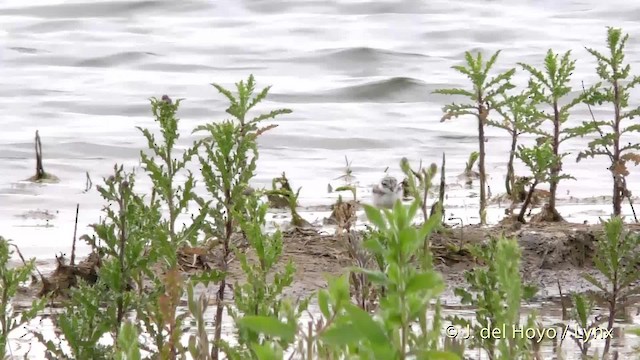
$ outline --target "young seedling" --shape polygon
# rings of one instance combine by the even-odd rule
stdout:
[[[204,155],[199,155],[201,171],[208,193],[215,200],[215,205],[209,207],[207,224],[205,226],[205,232],[212,237],[218,239],[222,245],[220,258],[221,272],[226,273],[233,252],[231,238],[238,226],[238,216],[245,213],[247,198],[246,192],[250,181],[254,176],[258,158],[257,137],[274,126],[259,127],[263,121],[292,112],[287,109],[279,109],[247,119],[248,112],[267,97],[270,86],[256,93],[254,76],[250,76],[247,81],[241,81],[235,84],[237,95],[217,84],[212,85],[229,100],[230,106],[226,111],[233,119],[198,127],[195,131],[205,131],[208,137],[203,141]],[[227,282],[224,276],[220,281],[216,301],[213,359],[217,360],[220,352],[225,293]],[[197,199],[198,203],[204,207],[205,203],[203,199]]]
[[[604,320],[602,319],[590,322],[590,318],[593,315],[595,307],[595,302],[581,294],[572,294],[573,307],[570,314],[570,318],[576,322],[577,326],[573,327],[568,324],[561,324],[563,333],[566,332],[574,342],[582,354],[583,358],[588,358],[590,346],[591,348],[592,339],[589,338],[590,334],[597,333],[596,330]],[[559,346],[560,348],[565,338],[562,338]]]
[[[438,201],[432,205],[430,216],[433,216],[439,209],[444,221],[444,216],[445,212],[444,203],[446,191],[445,170],[445,152],[442,155],[442,163],[440,171],[440,182],[438,192]]]
[[[635,124],[623,125],[623,121],[631,120],[640,114],[640,106],[629,107],[630,92],[640,81],[640,77],[630,75],[631,69],[630,64],[625,64],[625,46],[629,37],[627,34],[623,35],[621,29],[611,28],[607,29],[607,53],[603,54],[594,49],[588,48],[586,50],[595,57],[598,63],[597,72],[604,85],[598,84],[585,100],[591,113],[592,120],[585,122],[579,127],[571,130],[577,135],[582,136],[596,134],[595,138],[588,143],[588,150],[583,151],[578,154],[577,161],[587,157],[604,156],[608,157],[610,162],[609,170],[613,179],[613,216],[621,216],[621,207],[624,197],[631,198],[629,190],[626,186],[626,178],[629,174],[627,167],[628,162],[640,163],[640,142],[622,144],[623,136],[632,136],[640,131],[640,125]],[[609,103],[613,108],[613,115],[610,120],[597,120],[591,111],[591,106],[604,104]]]
[[[465,169],[463,173],[460,177],[464,178],[466,186],[471,186],[474,179],[479,179],[479,173],[473,170],[474,166],[478,160],[480,154],[476,151],[472,151],[469,155],[467,162],[465,164]]]
[[[422,164],[418,170],[413,170],[410,165],[407,158],[402,158],[400,165],[401,169],[405,175],[410,196],[419,201],[421,210],[423,215],[423,221],[426,223],[429,218],[428,205],[427,207],[428,194],[432,187],[433,181],[437,172],[437,165],[433,163],[427,168],[422,168]]]
[[[345,160],[346,166],[345,164],[344,174],[336,178],[336,180],[338,179],[342,179],[346,184],[350,184],[355,178],[353,175],[353,172],[351,167],[352,165],[352,161],[349,161],[349,160],[345,154]]]
[[[435,93],[458,96],[462,96],[468,99],[470,103],[460,104],[453,103],[442,108],[445,114],[441,121],[465,115],[472,115],[476,117],[478,125],[479,163],[480,187],[480,220],[482,225],[486,224],[486,212],[487,198],[485,162],[485,126],[491,111],[499,101],[498,96],[502,95],[508,90],[514,87],[509,81],[515,72],[515,68],[508,70],[490,78],[489,73],[495,64],[500,52],[498,51],[491,56],[488,61],[484,62],[481,52],[474,58],[470,52],[465,53],[466,66],[453,66],[458,72],[468,77],[471,83],[471,89],[464,89],[460,88],[436,90]]]
[[[550,107],[550,111],[541,113],[542,118],[551,122],[553,126],[553,133],[544,133],[543,137],[551,139],[552,143],[553,155],[559,158],[559,161],[555,162],[552,170],[550,182],[550,196],[548,204],[543,210],[542,219],[548,221],[561,221],[563,217],[556,211],[556,201],[558,182],[565,177],[559,176],[562,169],[562,159],[568,154],[559,152],[561,143],[577,135],[563,125],[569,120],[570,111],[574,106],[582,102],[589,95],[590,90],[580,95],[568,100],[566,98],[572,90],[570,83],[572,74],[575,68],[575,60],[570,59],[571,52],[567,51],[561,57],[549,49],[544,59],[544,69],[540,70],[528,64],[520,63],[518,64],[531,75],[528,91],[534,103]],[[566,102],[565,106],[560,104]]]
[[[594,262],[597,269],[606,278],[606,284],[588,274],[582,274],[583,277],[601,291],[600,297],[607,303],[608,311],[607,318],[607,334],[612,334],[615,318],[620,315],[624,309],[638,300],[633,298],[640,290],[636,282],[640,279],[640,275],[636,267],[640,260],[640,235],[631,232],[624,228],[624,221],[619,217],[613,217],[609,220],[604,222],[604,235],[597,240]],[[606,336],[603,355],[609,352],[612,336]]]
[[[509,133],[511,139],[511,143],[507,168],[507,173],[505,181],[505,188],[508,196],[514,199],[513,190],[515,186],[516,178],[514,168],[514,160],[516,156],[519,137],[525,133],[529,133],[543,135],[541,131],[538,129],[544,120],[540,113],[536,108],[536,104],[533,99],[527,91],[524,91],[516,95],[509,95],[503,94],[503,99],[501,105],[496,107],[496,111],[503,117],[503,121],[487,120],[488,125],[503,129]]]
[[[547,141],[540,145],[530,148],[519,146],[517,156],[530,170],[532,174],[531,183],[526,197],[518,215],[517,220],[522,223],[526,223],[524,218],[526,210],[531,203],[536,186],[542,183],[549,183],[557,177],[564,178],[570,178],[570,176],[565,174],[556,174],[554,170],[559,162],[559,157],[555,155],[552,147],[551,142]]]

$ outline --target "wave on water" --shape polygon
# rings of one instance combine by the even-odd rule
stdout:
[[[131,52],[121,52],[105,56],[101,56],[87,59],[81,61],[76,64],[76,66],[81,67],[111,67],[130,63],[139,61],[150,56],[158,56],[157,54],[149,52],[129,51]]]
[[[315,55],[299,59],[302,60],[308,59],[308,60],[334,63],[355,62],[361,63],[366,62],[378,62],[404,60],[412,58],[419,59],[428,57],[427,55],[415,53],[408,53],[369,47],[349,47],[351,48],[329,49],[318,50]]]
[[[174,11],[182,9],[187,10],[192,10],[184,5],[192,3],[195,7],[195,2],[185,0],[177,1],[147,0],[143,1],[133,0],[131,1],[92,1],[73,3],[55,3],[48,5],[40,5],[0,8],[3,14],[13,14],[35,16],[46,18],[76,18],[95,17],[100,18],[112,16],[130,15],[132,12],[153,9],[164,12],[168,10]]]
[[[323,49],[315,51],[310,54],[292,58],[277,59],[278,62],[283,61],[288,63],[309,64],[333,71],[338,71],[351,76],[358,76],[362,77],[371,76],[377,76],[391,72],[397,69],[397,64],[401,63],[408,67],[414,64],[418,65],[424,62],[429,56],[425,54],[401,52],[370,47],[351,47],[347,48],[339,48]]]
[[[428,93],[432,91],[431,87],[423,82],[413,78],[405,77],[393,77],[385,80],[374,81],[359,85],[345,87],[328,91],[310,94],[274,94],[270,97],[276,101],[288,103],[339,103],[362,102],[387,103],[399,103],[424,102]]]

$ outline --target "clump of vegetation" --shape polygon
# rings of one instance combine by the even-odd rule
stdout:
[[[33,300],[30,307],[19,312],[15,310],[15,306],[12,302],[17,294],[21,285],[29,280],[35,267],[35,258],[18,267],[10,268],[8,263],[14,252],[10,249],[14,244],[0,236],[0,359],[7,359],[12,352],[7,348],[8,344],[8,337],[11,332],[27,323],[36,317],[39,312],[43,310],[46,304],[47,298]]]
[[[622,314],[627,307],[638,301],[633,298],[640,290],[640,286],[636,285],[640,277],[636,267],[640,259],[640,235],[631,232],[624,228],[624,223],[620,217],[613,217],[604,223],[604,235],[597,242],[594,262],[597,269],[606,278],[606,284],[587,273],[582,276],[602,292],[597,296],[606,303],[608,313],[605,318],[607,334],[612,334],[615,318]],[[607,336],[605,341],[604,354],[609,353],[612,336]]]
[[[294,193],[284,171],[281,176],[273,179],[272,182],[272,189],[267,191],[266,194],[269,201],[270,207],[277,208],[281,208],[288,207],[291,213],[292,218],[291,223],[294,227],[312,227],[297,211],[298,203],[298,199],[301,189],[300,187]]]
[[[598,83],[584,100],[590,106],[608,103],[613,107],[613,115],[611,120],[596,120],[592,112],[592,120],[583,122],[582,126],[572,129],[573,133],[580,136],[595,134],[596,138],[588,142],[588,149],[578,154],[577,161],[587,157],[604,156],[608,157],[611,164],[609,168],[613,179],[613,216],[621,216],[621,203],[626,196],[631,202],[631,195],[626,183],[626,178],[629,174],[627,166],[628,162],[640,163],[640,143],[622,143],[622,136],[640,132],[640,125],[634,124],[624,126],[623,121],[632,119],[640,114],[640,106],[629,108],[630,92],[640,81],[640,76],[631,76],[631,68],[629,64],[625,64],[625,46],[629,36],[623,35],[621,29],[611,28],[607,29],[607,42],[608,54],[603,54],[595,49],[586,48],[597,60],[597,73],[604,84]]]
[[[470,289],[459,288],[455,289],[455,294],[460,296],[462,304],[471,305],[476,309],[475,323],[460,317],[452,317],[451,321],[455,324],[472,330],[470,345],[482,349],[489,359],[527,359],[531,355],[536,343],[542,341],[541,337],[537,338],[532,342],[524,336],[517,335],[512,329],[525,329],[537,327],[534,315],[529,315],[528,319],[524,325],[520,319],[521,314],[520,309],[521,303],[532,298],[536,291],[535,287],[524,285],[519,275],[520,267],[520,250],[516,239],[494,238],[485,246],[476,246],[472,248],[473,254],[484,263],[485,267],[476,268],[465,273],[465,278]],[[482,332],[488,329],[504,329],[509,329],[506,334],[501,332],[498,336],[488,336]]]
[[[431,303],[444,288],[444,282],[432,266],[430,253],[420,251],[423,241],[439,224],[440,216],[433,216],[418,229],[410,224],[420,206],[420,202],[417,198],[408,209],[398,203],[392,210],[381,210],[365,205],[367,216],[381,236],[371,237],[362,245],[387,265],[380,270],[371,270],[367,268],[357,267],[351,270],[367,274],[375,286],[384,289],[384,294],[374,315],[349,301],[349,284],[346,275],[329,281],[329,289],[319,291],[318,304],[326,322],[320,323],[313,334],[306,333],[306,347],[299,346],[301,359],[325,358],[360,357],[394,359],[407,359],[413,356],[458,359],[455,355],[441,348],[441,321],[438,309],[431,323],[427,319],[427,310],[432,307]],[[260,331],[265,335],[291,334],[284,325],[262,326]],[[278,355],[276,347],[266,347],[272,359]],[[418,324],[419,329],[412,329],[412,323]],[[266,324],[266,319],[259,319]]]
[[[481,224],[486,224],[486,213],[487,197],[485,161],[486,154],[485,147],[485,130],[491,110],[499,103],[498,98],[514,87],[509,81],[515,72],[514,68],[498,74],[494,77],[489,77],[489,73],[495,64],[500,52],[498,51],[491,56],[488,61],[484,61],[481,52],[475,57],[467,51],[465,57],[466,64],[462,66],[453,66],[455,70],[468,77],[472,85],[470,89],[457,88],[436,90],[435,93],[465,97],[471,102],[463,104],[453,103],[442,108],[445,114],[441,121],[465,115],[473,115],[477,120],[478,131],[479,157],[478,165],[480,181],[480,207],[479,211]]]
[[[560,145],[567,140],[577,135],[564,125],[568,121],[571,109],[585,99],[590,92],[586,92],[569,100],[565,98],[572,92],[571,81],[571,76],[575,68],[575,60],[571,60],[571,52],[567,51],[561,57],[549,49],[544,59],[544,69],[540,70],[528,64],[520,63],[520,66],[531,75],[528,92],[534,103],[550,107],[548,111],[541,112],[541,116],[552,123],[554,130],[550,133],[543,133],[543,141],[550,140],[552,145],[553,155],[559,159],[552,168],[550,182],[550,195],[548,206],[544,207],[541,220],[550,221],[560,221],[564,219],[556,210],[556,200],[558,183],[563,178],[560,174],[562,170],[562,159],[569,154],[560,152]],[[561,102],[567,103],[561,106]]]

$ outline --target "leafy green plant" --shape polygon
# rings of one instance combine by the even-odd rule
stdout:
[[[605,283],[588,274],[583,274],[583,277],[601,291],[598,297],[606,302],[608,313],[606,317],[608,335],[612,332],[616,316],[620,315],[625,308],[635,302],[632,296],[640,291],[640,286],[635,284],[640,280],[640,275],[635,267],[640,260],[640,236],[625,229],[623,221],[620,217],[613,217],[603,223],[604,227],[604,235],[597,240],[594,263],[599,272],[606,278]],[[612,336],[606,336],[605,345],[603,355],[609,352]]]
[[[516,157],[518,146],[518,141],[521,134],[529,133],[541,135],[542,134],[538,128],[544,121],[536,107],[537,104],[527,91],[523,91],[516,95],[511,95],[503,94],[503,99],[501,105],[496,107],[496,111],[503,117],[503,121],[497,121],[490,119],[486,120],[488,125],[500,128],[508,132],[511,138],[510,150],[507,165],[507,172],[505,180],[505,187],[507,195],[513,197],[512,192],[515,186],[516,179],[514,167],[514,160]]]
[[[432,184],[438,169],[436,164],[432,163],[428,168],[422,168],[421,165],[417,171],[412,169],[407,158],[401,158],[400,166],[406,177],[408,184],[409,194],[415,199],[420,202],[420,206],[423,216],[423,221],[426,222],[429,217],[429,213],[427,210],[427,202],[428,194],[432,187]]]
[[[28,281],[35,267],[35,258],[21,266],[10,268],[8,262],[14,253],[11,249],[12,244],[7,240],[0,236],[0,359],[4,359],[8,356],[7,347],[9,334],[13,331],[36,317],[39,312],[44,309],[47,298],[32,300],[31,307],[20,312],[16,312],[12,303],[18,291],[20,285]]]
[[[613,216],[621,216],[621,205],[624,197],[631,198],[630,194],[626,184],[626,178],[629,174],[627,164],[630,160],[637,165],[640,161],[640,154],[634,151],[640,150],[640,143],[621,144],[621,140],[624,135],[629,135],[640,132],[640,125],[634,124],[623,126],[623,121],[633,119],[640,114],[640,106],[629,108],[630,92],[640,81],[640,76],[630,76],[631,68],[629,64],[625,64],[625,46],[629,37],[619,29],[608,27],[607,32],[607,43],[608,53],[605,55],[596,50],[590,48],[586,48],[597,60],[597,74],[606,85],[598,84],[592,92],[584,100],[590,108],[594,105],[610,104],[613,108],[613,117],[609,120],[603,120],[597,121],[591,112],[592,120],[583,122],[581,126],[573,129],[573,133],[580,136],[595,134],[596,138],[588,142],[588,149],[579,153],[577,161],[587,157],[604,156],[608,157],[611,164],[609,168],[613,179]]]
[[[499,103],[498,96],[502,95],[508,90],[514,87],[509,81],[515,72],[515,68],[508,70],[490,78],[489,73],[495,64],[500,52],[498,51],[491,56],[488,61],[484,61],[481,52],[474,57],[469,51],[465,53],[466,64],[462,66],[453,66],[455,70],[468,77],[472,85],[470,89],[457,88],[436,90],[435,93],[466,97],[471,102],[463,104],[453,103],[444,107],[445,115],[441,121],[465,115],[472,115],[476,117],[478,125],[479,163],[478,162],[480,181],[480,216],[481,224],[486,224],[486,208],[487,198],[486,194],[485,147],[485,128],[491,110]]]
[[[296,312],[287,313],[288,306],[283,295],[284,290],[292,284],[295,268],[290,259],[282,271],[276,271],[275,267],[281,259],[283,245],[281,232],[277,231],[271,235],[264,234],[262,228],[266,222],[265,217],[268,208],[266,204],[260,204],[256,196],[250,196],[246,202],[247,218],[240,218],[240,225],[252,251],[255,256],[255,260],[250,260],[247,254],[235,250],[243,271],[247,278],[244,284],[235,283],[233,287],[235,308],[229,307],[228,312],[237,324],[241,323],[245,317],[251,316],[279,319],[283,316],[297,325],[301,311],[306,310],[308,301],[302,301]],[[254,331],[249,327],[238,327],[237,332],[238,347],[233,352],[241,358],[255,358],[258,354],[250,347],[257,344],[261,345],[271,337],[260,338],[260,334]],[[278,346],[284,350],[291,345],[294,339],[287,337],[281,337]],[[284,314],[280,313],[285,310]]]
[[[591,344],[590,334],[598,332],[594,329],[597,329],[603,320],[595,320],[590,323],[590,318],[593,316],[595,308],[595,302],[592,300],[581,294],[572,294],[573,307],[570,314],[570,319],[575,321],[578,327],[572,327],[567,324],[561,324],[563,333],[567,333],[574,342],[582,354],[583,358],[587,358],[589,355],[589,351]],[[561,340],[561,345],[564,340],[564,336]]]
[[[517,156],[530,170],[532,174],[531,182],[524,202],[516,219],[521,223],[525,223],[525,213],[527,208],[531,203],[533,195],[537,185],[544,183],[549,183],[557,177],[564,178],[570,178],[570,176],[565,174],[555,174],[554,170],[560,160],[554,153],[550,141],[547,141],[542,144],[531,148],[522,146],[519,146]]]
[[[320,337],[322,342],[348,350],[348,354],[356,354],[366,358],[405,359],[412,356],[424,357],[435,356],[458,358],[451,354],[437,350],[441,333],[439,319],[434,319],[430,327],[427,320],[427,310],[431,307],[431,303],[445,287],[439,274],[432,269],[430,253],[419,251],[425,239],[439,224],[441,216],[433,216],[418,229],[411,225],[411,221],[415,216],[420,206],[420,200],[416,199],[408,209],[397,203],[392,212],[388,210],[382,211],[373,207],[364,205],[368,218],[380,232],[382,236],[369,239],[364,245],[372,253],[383,258],[387,265],[382,271],[358,268],[352,270],[368,274],[373,283],[386,289],[385,296],[380,298],[380,303],[374,317],[354,304],[342,302],[344,309],[342,313],[334,318],[333,323]],[[344,296],[344,289],[337,292],[340,297],[332,299],[330,294],[319,295],[319,304],[324,317],[330,319],[329,302],[338,303]],[[411,327],[411,323],[418,323],[420,330],[415,332]]]
[[[140,152],[141,162],[153,185],[153,195],[158,197],[166,206],[168,210],[168,219],[164,219],[159,223],[169,236],[173,249],[185,243],[195,245],[197,241],[198,230],[202,227],[202,223],[207,214],[207,204],[202,204],[199,214],[189,226],[183,225],[182,229],[176,229],[176,225],[178,216],[188,211],[190,203],[195,199],[194,189],[196,184],[193,174],[185,168],[197,153],[199,146],[197,142],[183,152],[181,158],[176,158],[174,154],[176,144],[180,137],[179,128],[179,120],[176,116],[181,100],[174,102],[165,95],[160,100],[152,97],[151,102],[152,112],[156,121],[160,127],[162,140],[159,144],[154,135],[149,130],[138,127],[146,139],[152,155],[147,155],[144,151]],[[175,181],[184,173],[186,173],[186,180],[183,185]]]
[[[116,360],[140,360],[142,359],[139,346],[139,339],[138,332],[135,326],[130,322],[125,322],[122,326],[117,341],[118,347],[117,345],[118,351],[115,356]]]
[[[175,144],[179,138],[178,123],[176,116],[180,101],[174,103],[164,95],[162,100],[151,98],[152,112],[162,134],[162,142],[158,144],[154,135],[147,129],[139,128],[145,137],[153,157],[141,152],[141,161],[154,186],[150,198],[140,195],[134,190],[135,178],[134,173],[126,173],[121,166],[114,166],[114,174],[106,179],[104,186],[98,186],[98,190],[108,205],[104,207],[105,219],[93,226],[96,235],[85,238],[102,258],[96,284],[92,286],[82,284],[78,290],[73,292],[65,308],[65,315],[55,320],[71,350],[70,354],[64,353],[52,343],[45,341],[50,354],[54,354],[58,357],[93,358],[103,358],[112,352],[111,346],[96,346],[97,341],[104,335],[109,333],[116,341],[128,313],[135,312],[139,321],[135,323],[153,342],[153,346],[145,349],[158,354],[164,358],[176,356],[181,351],[179,341],[183,315],[177,315],[176,308],[183,292],[182,288],[176,286],[176,272],[178,248],[184,244],[195,244],[209,203],[204,203],[199,215],[188,225],[178,229],[176,225],[180,214],[186,211],[194,196],[193,189],[196,183],[190,172],[184,185],[179,185],[177,179],[197,150],[197,144],[183,153],[181,160],[174,158]],[[163,205],[168,209],[168,217],[163,217],[161,209]],[[103,309],[100,304],[113,304]],[[215,277],[216,273],[212,271],[208,276]]]
[[[553,124],[553,132],[544,134],[545,141],[550,138],[554,156],[559,158],[552,168],[550,183],[550,196],[548,206],[543,209],[543,219],[549,221],[559,221],[563,219],[556,209],[557,186],[562,177],[560,173],[562,169],[562,159],[569,154],[560,152],[560,145],[565,141],[577,135],[564,125],[568,120],[572,108],[586,99],[591,90],[587,91],[571,99],[565,99],[573,91],[570,83],[572,74],[575,68],[575,60],[571,60],[571,52],[567,51],[561,57],[549,49],[544,59],[544,69],[540,70],[528,64],[520,63],[518,64],[531,75],[528,91],[534,103],[549,107],[549,111],[541,111],[540,116]],[[563,106],[560,102],[566,102]]]
[[[473,170],[474,165],[475,165],[478,160],[479,156],[479,152],[475,151],[474,151],[469,154],[469,156],[467,161],[465,164],[465,168],[463,174],[466,179],[468,185],[472,184],[473,179],[477,178],[479,177],[479,173]]]
[[[70,301],[65,302],[63,313],[51,319],[59,332],[55,341],[51,340],[45,340],[41,332],[37,331],[33,333],[39,341],[44,344],[46,349],[44,355],[48,359],[110,359],[114,351],[113,346],[98,343],[105,335],[110,334],[115,316],[115,308],[104,308],[102,304],[113,304],[113,299],[109,297],[103,283],[99,282],[94,285],[89,285],[82,282],[76,287],[70,290]],[[68,347],[68,351],[62,346],[63,342]]]
[[[466,319],[455,316],[450,319],[454,324],[471,329],[470,345],[483,349],[489,359],[529,359],[532,355],[532,344],[526,337],[515,334],[512,329],[520,327],[524,330],[535,326],[535,318],[533,314],[529,316],[526,324],[522,324],[520,318],[521,301],[531,299],[535,293],[535,288],[523,284],[519,274],[521,252],[516,239],[498,238],[492,238],[486,246],[475,246],[471,248],[473,254],[483,262],[486,266],[473,269],[465,273],[465,278],[469,289],[459,288],[454,289],[455,294],[461,298],[462,304],[471,305],[476,308],[475,324]],[[491,332],[495,329],[507,329],[506,333],[501,333],[497,336],[486,336],[487,328]]]
[[[255,172],[258,153],[256,140],[259,135],[276,126],[258,127],[264,121],[292,111],[287,109],[279,109],[247,119],[248,112],[266,98],[270,87],[265,88],[256,94],[254,77],[250,76],[247,81],[236,82],[237,95],[217,84],[212,85],[229,100],[230,106],[226,111],[234,119],[200,126],[193,132],[205,132],[207,137],[202,142],[204,154],[199,155],[201,171],[207,191],[215,203],[208,207],[208,218],[204,227],[205,233],[218,241],[222,247],[220,263],[222,273],[226,272],[233,250],[231,238],[238,226],[238,214],[244,214],[247,200],[246,191]],[[220,281],[216,301],[214,344],[219,350],[221,336],[225,293],[227,286],[227,279],[223,276]],[[198,202],[204,209],[206,202],[200,197]],[[213,359],[218,359],[219,351],[215,349]]]

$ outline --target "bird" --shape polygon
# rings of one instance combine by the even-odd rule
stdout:
[[[395,177],[388,175],[381,179],[379,184],[374,185],[372,190],[373,196],[373,202],[374,206],[381,208],[385,208],[389,209],[393,207],[397,201],[401,199],[403,192],[402,183],[399,183]]]

